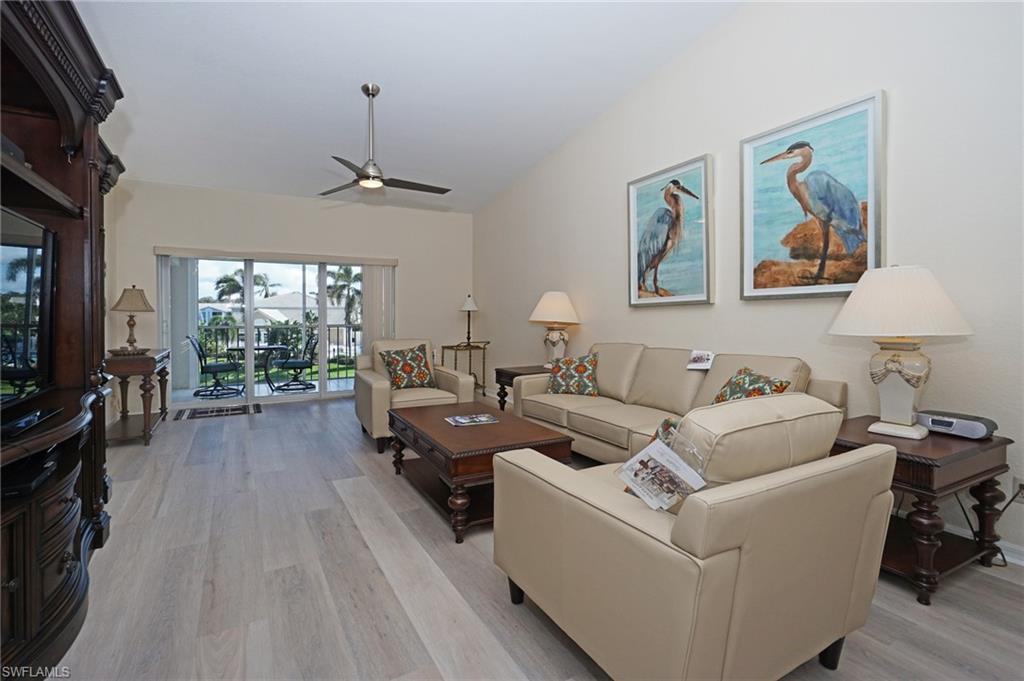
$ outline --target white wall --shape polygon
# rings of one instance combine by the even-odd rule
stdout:
[[[106,202],[108,300],[112,305],[122,288],[134,284],[145,289],[151,303],[158,307],[155,245],[243,252],[316,254],[396,259],[396,336],[428,337],[436,343],[458,341],[464,321],[459,309],[472,284],[472,222],[469,214],[376,206],[319,199],[214,190],[121,179]],[[156,314],[137,315],[136,335],[140,345],[154,347],[158,340]],[[109,313],[107,320],[108,347],[123,344],[126,333],[124,314]],[[138,412],[141,408],[133,385],[130,409]]]
[[[657,345],[801,356],[817,376],[849,381],[851,414],[877,413],[877,396],[865,369],[874,347],[869,341],[829,337],[826,332],[843,298],[746,302],[739,300],[739,139],[880,89],[887,91],[888,166],[885,258],[889,264],[923,264],[934,271],[974,327],[974,337],[927,344],[935,367],[923,399],[924,406],[982,414],[997,420],[1003,435],[1024,441],[1022,386],[1022,38],[1021,5],[753,4],[738,8],[698,42],[474,214],[474,295],[479,305],[478,337],[492,340],[492,366],[533,363],[543,360],[542,330],[525,321],[543,290],[568,290],[583,323],[571,331],[570,352],[581,352],[596,340],[639,341]],[[715,181],[717,301],[714,305],[632,309],[627,304],[626,182],[706,152],[714,155]],[[1024,546],[1024,506],[1018,505],[1000,522],[999,531],[1010,541]],[[1021,445],[1013,445],[1010,455],[1018,476],[1024,476]],[[946,506],[946,519],[962,526],[963,519]]]

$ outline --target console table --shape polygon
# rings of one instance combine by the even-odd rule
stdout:
[[[115,442],[142,439],[145,446],[149,445],[153,433],[161,422],[166,419],[168,412],[166,400],[168,371],[170,362],[170,349],[157,349],[148,351],[145,355],[108,355],[105,361],[105,372],[119,379],[121,404],[120,419],[108,427],[107,442]],[[143,407],[143,413],[139,415],[129,415],[127,406],[128,398],[129,379],[134,376],[141,376],[142,382],[140,387]],[[154,374],[159,382],[160,403],[159,412],[154,422],[152,408],[154,386],[153,379]]]
[[[475,388],[481,390],[482,396],[486,396],[486,387],[481,377],[486,375],[486,350],[490,341],[465,341],[455,344],[441,345],[441,366],[445,366],[447,352],[451,351],[454,357],[453,367],[457,372],[459,352],[468,352],[467,372],[474,377]],[[481,371],[479,375],[473,371],[473,352],[478,352],[481,357]]]
[[[996,478],[1007,471],[1007,447],[1013,440],[997,436],[981,440],[971,440],[933,432],[922,440],[912,440],[868,433],[867,427],[879,419],[875,416],[863,416],[844,420],[832,450],[836,454],[876,443],[891,445],[898,451],[892,487],[894,492],[914,495],[913,510],[903,519],[894,514],[890,521],[881,566],[884,571],[907,578],[917,589],[917,601],[928,606],[941,577],[977,560],[984,566],[991,567],[1000,537],[994,529],[1001,514],[999,504],[1006,499]],[[944,531],[945,521],[938,515],[936,501],[967,489],[976,501],[972,508],[977,517],[976,539],[969,539]]]
[[[527,366],[495,368],[495,380],[499,387],[497,394],[500,409],[504,411],[507,401],[508,391],[507,389],[512,387],[515,378],[519,376],[551,373],[550,369],[540,365],[531,365]]]

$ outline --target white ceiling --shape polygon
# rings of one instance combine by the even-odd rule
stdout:
[[[100,130],[110,147],[125,160],[130,178],[204,187],[307,196],[352,179],[350,173],[329,158],[332,153],[362,164],[366,151],[366,101],[358,87],[369,79],[382,85],[376,104],[376,159],[386,175],[454,188],[446,197],[397,190],[348,190],[332,199],[472,212],[665,62],[683,52],[693,40],[734,6],[730,3],[688,4],[609,3],[463,4],[415,3],[79,3],[78,8],[104,60],[115,71],[126,95]]]

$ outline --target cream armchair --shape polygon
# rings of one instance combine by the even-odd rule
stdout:
[[[767,432],[757,427],[730,439],[719,472],[735,472],[737,461],[793,460],[793,449],[813,440],[825,448],[814,461],[706,489],[687,497],[677,514],[649,509],[642,501],[625,493],[612,464],[576,471],[529,449],[495,454],[494,561],[507,574],[513,604],[528,596],[615,679],[777,679],[817,654],[825,666],[835,670],[845,636],[865,623],[876,584],[892,498],[889,488],[896,459],[892,446],[874,445],[829,458],[825,441],[836,432],[819,418],[807,428],[783,418]]]
[[[364,432],[376,440],[377,450],[381,454],[391,436],[387,411],[393,407],[409,407],[470,402],[474,400],[474,379],[471,375],[446,368],[430,365],[438,388],[410,388],[392,391],[387,370],[380,356],[381,351],[403,349],[425,344],[427,348],[427,356],[431,357],[431,341],[422,339],[390,339],[373,341],[370,348],[370,354],[356,357],[355,388],[356,414]]]

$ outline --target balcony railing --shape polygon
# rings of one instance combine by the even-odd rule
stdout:
[[[305,379],[314,382],[319,381],[319,360],[321,353],[327,352],[327,380],[354,378],[355,360],[362,347],[361,324],[328,324],[326,338],[319,339],[313,358],[313,367],[306,372]],[[221,374],[220,379],[227,385],[242,385],[244,380],[245,325],[205,325],[199,327],[197,336],[210,362],[232,360],[238,362],[239,370]],[[273,366],[273,360],[287,358],[301,359],[309,334],[317,334],[317,326],[283,325],[254,326],[254,348],[275,345],[287,346],[287,350],[277,351],[271,358],[270,376],[274,382],[285,381],[291,373]],[[263,381],[264,353],[257,350],[255,358],[255,380],[258,385]],[[210,375],[200,375],[198,384],[204,388],[213,382]]]

